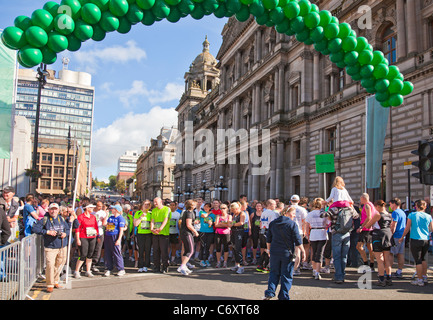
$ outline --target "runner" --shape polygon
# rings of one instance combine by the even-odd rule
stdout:
[[[232,229],[231,241],[233,245],[235,262],[235,266],[231,270],[237,272],[235,273],[242,274],[244,271],[244,267],[242,267],[243,262],[242,249],[244,232],[244,225],[246,221],[246,214],[241,208],[241,204],[238,202],[234,202],[230,205],[230,209],[233,214],[232,218],[231,231]]]
[[[185,210],[181,218],[181,222],[180,235],[184,248],[181,264],[177,271],[178,272],[184,275],[189,275],[192,271],[186,266],[191,257],[193,253],[194,247],[194,237],[198,237],[198,231],[193,227],[193,222],[195,218],[193,211],[195,207],[196,203],[194,200],[187,200],[185,204]]]
[[[201,248],[199,256],[200,260],[200,267],[211,267],[209,260],[210,250],[211,245],[215,242],[215,233],[213,225],[215,221],[215,215],[211,211],[212,204],[206,203],[203,208],[204,210],[200,212],[200,234]]]
[[[169,207],[163,205],[162,199],[159,197],[154,198],[154,204],[155,208],[152,210],[151,217],[151,223],[150,225],[153,236],[152,235],[153,249],[153,255],[154,271],[156,272],[167,273],[169,263],[168,259],[169,237],[169,232],[171,213]]]
[[[145,200],[142,204],[139,211],[135,213],[133,222],[135,227],[137,228],[138,259],[138,272],[147,272],[150,267],[151,252],[152,244],[152,234],[150,229],[151,215],[151,204],[150,200]]]
[[[169,235],[170,249],[169,247],[170,262],[169,264],[173,266],[176,265],[175,259],[176,257],[176,252],[180,249],[179,226],[179,221],[181,214],[180,210],[177,210],[177,203],[175,202],[171,202],[169,206],[171,211],[170,227],[169,231]]]
[[[405,238],[400,243],[406,224],[406,215],[402,209],[400,209],[401,204],[401,200],[399,198],[395,198],[390,201],[390,207],[392,211],[392,216],[393,220],[390,227],[393,234],[394,244],[391,248],[390,252],[393,256],[397,256],[398,267],[397,271],[393,275],[393,277],[398,278],[402,278],[402,270],[404,265],[405,259]],[[393,257],[391,261],[394,261]]]
[[[367,254],[364,248],[364,244],[366,246],[369,252],[370,260],[370,270],[364,267],[364,272],[369,271],[374,272],[374,258],[372,242],[372,228],[367,228],[365,227],[374,216],[377,212],[372,202],[370,202],[368,193],[363,193],[360,198],[360,202],[363,207],[361,213],[361,226],[355,231],[360,234],[358,242],[356,247],[358,250],[365,266],[368,266]]]
[[[263,211],[263,204],[260,202],[258,202],[255,207],[255,211],[252,212],[250,216],[251,232],[252,244],[253,242],[252,249],[252,253],[253,257],[252,264],[256,265],[257,263],[257,249],[259,244],[260,234],[260,223],[261,215]],[[266,243],[260,243],[260,253],[262,254],[263,252],[266,248]]]
[[[269,224],[279,216],[277,212],[275,211],[276,207],[276,201],[272,199],[268,199],[266,203],[266,208],[261,215],[260,234],[260,243],[265,242],[266,244],[266,233],[269,227]],[[269,253],[264,250],[259,260],[258,266],[256,269],[256,271],[268,273],[269,271],[268,267],[269,261]],[[266,247],[263,248],[266,249]]]
[[[299,230],[299,234],[300,234],[303,241],[302,247],[304,248],[305,253],[305,249],[304,244],[308,244],[308,239],[306,239],[305,234],[305,227],[306,229],[305,220],[306,218],[308,213],[306,209],[304,207],[300,206],[299,207],[300,197],[296,194],[291,197],[290,202],[291,202],[291,206],[296,208],[296,213],[295,220],[298,225]],[[296,259],[295,264],[294,275],[300,275],[301,273],[300,269],[301,261],[301,252],[297,246]],[[302,260],[306,262],[306,259]],[[305,267],[309,269],[307,266]]]
[[[231,232],[230,228],[232,220],[232,217],[228,213],[228,206],[225,204],[221,204],[220,208],[221,210],[221,215],[216,216],[215,226],[216,240],[215,247],[216,245],[216,251],[217,263],[216,268],[221,268],[221,251],[223,245],[224,255],[224,261],[223,268],[227,268],[228,252],[229,248],[230,236]]]

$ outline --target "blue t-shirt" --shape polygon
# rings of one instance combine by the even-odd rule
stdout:
[[[206,212],[202,211],[200,211],[200,232],[207,233],[213,233],[215,232],[213,227],[213,223],[210,227],[208,223],[210,219],[213,222],[215,222],[216,217],[215,216],[213,213],[211,213],[205,218],[202,217],[202,214],[206,214]]]
[[[392,215],[393,221],[397,222],[395,231],[393,237],[399,239],[402,237],[404,230],[406,226],[406,216],[405,212],[401,209],[396,209],[396,210],[392,212]]]
[[[23,212],[23,221],[25,222],[29,216],[33,218],[34,221],[34,218],[29,214],[32,212],[36,212],[35,208],[31,205],[27,203],[24,205]]]
[[[113,215],[108,218],[107,223],[105,234],[108,235],[118,235],[120,231],[120,228],[124,228],[126,226],[126,222],[124,218],[120,215],[116,217]]]
[[[420,240],[429,240],[429,226],[432,220],[432,217],[428,214],[424,212],[411,212],[408,217],[411,221],[410,237],[411,239]]]

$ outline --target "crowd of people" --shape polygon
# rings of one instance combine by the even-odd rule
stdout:
[[[404,253],[406,238],[410,238],[410,249],[416,265],[416,276],[411,284],[423,287],[428,281],[426,256],[433,226],[432,218],[425,201],[421,199],[415,203],[415,210],[408,214],[401,209],[401,201],[397,197],[386,203],[382,199],[372,203],[367,193],[362,194],[358,206],[350,196],[341,177],[336,177],[329,197],[325,200],[319,197],[311,200],[293,194],[287,204],[275,199],[248,202],[244,194],[234,201],[226,202],[215,200],[209,203],[200,198],[190,199],[183,203],[157,198],[133,204],[125,199],[112,203],[104,199],[82,199],[73,205],[70,199],[39,197],[30,194],[18,201],[13,200],[14,190],[10,187],[4,188],[0,204],[1,246],[6,245],[8,239],[35,233],[43,236],[45,250],[47,291],[52,292],[53,288],[59,287],[59,279],[67,258],[67,248],[70,243],[70,259],[74,277],[93,277],[103,267],[102,275],[106,277],[125,275],[125,261],[131,261],[138,272],[169,272],[170,266],[175,266],[178,273],[187,276],[196,268],[229,268],[237,274],[245,273],[245,266],[252,265],[256,272],[270,273],[268,288],[265,293],[265,299],[274,297],[277,284],[281,285],[279,299],[288,299],[293,277],[301,274],[301,270],[311,270],[313,279],[321,280],[323,274],[335,270],[333,281],[338,284],[345,282],[346,266],[358,267],[361,260],[363,265],[362,272],[373,272],[376,262],[378,278],[376,285],[382,287],[392,285],[392,278],[401,278],[405,260]],[[395,256],[397,261],[397,270],[391,273]]]

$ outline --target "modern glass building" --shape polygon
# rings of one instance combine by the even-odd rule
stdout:
[[[38,151],[42,148],[57,149],[67,149],[69,127],[71,132],[71,156],[73,153],[74,145],[83,146],[85,150],[85,158],[87,166],[87,186],[89,183],[91,160],[91,142],[93,119],[95,89],[91,84],[91,75],[87,73],[68,70],[64,64],[64,69],[59,72],[57,78],[54,70],[48,70],[49,74],[47,78],[47,83],[42,91],[39,128]],[[34,131],[36,116],[38,87],[38,83],[35,70],[30,69],[20,69],[18,73],[18,81],[16,107],[15,111],[16,115],[25,116],[30,122],[32,126],[32,139],[34,136]],[[68,175],[68,180],[73,178]],[[66,183],[66,187],[70,183]]]

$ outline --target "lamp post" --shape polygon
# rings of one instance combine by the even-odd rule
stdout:
[[[203,180],[203,188],[199,191],[202,193],[202,197],[205,202],[206,200],[206,193],[209,193],[210,191],[206,186],[206,180]]]
[[[41,106],[41,96],[42,90],[47,82],[46,77],[48,74],[46,64],[43,64],[43,62],[37,70],[38,88],[37,103],[37,107],[35,121],[34,137],[33,152],[32,167],[35,171],[37,168],[37,156],[39,129],[40,110]],[[32,182],[37,184],[37,176],[32,176]]]
[[[179,203],[181,194],[180,186],[177,186],[177,192],[174,196],[178,197],[177,198],[177,202]]]
[[[185,194],[185,201],[187,200],[187,196],[188,196],[192,195],[191,184],[189,184],[188,183],[187,188],[184,194]]]
[[[223,181],[224,177],[222,176],[219,177],[220,181],[219,184],[215,185],[217,186],[214,188],[220,192],[219,194],[221,199],[219,200],[223,201],[222,191],[223,193],[223,191],[227,191],[228,190],[227,186],[224,185]]]

